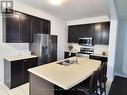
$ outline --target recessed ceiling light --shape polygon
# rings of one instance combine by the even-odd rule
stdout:
[[[56,5],[57,6],[62,4],[64,0],[49,0],[49,1],[52,5]]]

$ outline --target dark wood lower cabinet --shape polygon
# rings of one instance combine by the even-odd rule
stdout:
[[[63,94],[64,90],[63,89],[55,85],[54,88],[54,95],[64,95],[64,92]]]
[[[37,66],[37,58],[31,58],[29,59],[19,60],[13,61],[9,61],[5,59],[4,62],[4,84],[8,86],[7,87],[11,89],[12,88],[14,88],[25,83],[29,81],[29,72],[27,70],[30,68]]]
[[[37,65],[37,59],[35,58],[31,58],[33,59],[28,59],[24,60],[24,81],[25,83],[29,81],[29,74],[28,69],[31,68],[38,66]]]
[[[13,61],[10,66],[11,66],[11,81],[10,79],[11,83],[10,87],[12,87],[12,88],[20,85],[23,84],[24,80],[24,77],[23,70],[24,72],[23,67],[24,69],[22,60],[18,60],[20,61]],[[6,65],[8,65],[7,63]],[[6,69],[5,68],[5,70],[6,70]],[[6,80],[6,79],[5,78],[5,80]]]
[[[76,95],[76,90],[73,89],[65,90],[64,89],[60,87],[55,85],[54,88],[54,95]]]
[[[93,59],[101,61],[101,63],[107,62],[108,61],[108,57],[98,56],[94,55],[90,55],[90,59]]]
[[[64,58],[66,59],[67,58],[76,56],[76,53],[71,53],[70,57],[69,54],[71,52],[64,52]]]

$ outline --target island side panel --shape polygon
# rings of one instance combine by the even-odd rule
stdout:
[[[29,86],[30,91],[29,89],[30,92],[30,95],[54,95],[54,85],[51,83],[35,75],[31,73],[29,75],[30,88]]]

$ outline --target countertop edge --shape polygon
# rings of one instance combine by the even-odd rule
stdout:
[[[14,61],[26,59],[35,58],[38,56],[32,55],[28,56],[18,56],[18,57],[13,59],[12,57],[12,59],[9,57],[2,58],[7,60],[10,61]],[[11,56],[14,57],[16,56]]]
[[[81,78],[74,82],[72,82],[72,84],[65,85],[58,82],[49,78],[46,76],[42,74],[37,73],[34,71],[34,67],[33,69],[28,69],[29,72],[39,77],[52,83],[59,86],[64,89],[67,90],[71,88],[84,80],[90,76],[93,72],[92,70],[87,76]],[[94,69],[97,70],[98,68],[101,64],[101,63],[102,62],[98,61],[99,62],[97,67]],[[49,63],[52,64],[57,64],[55,63]],[[35,67],[35,69],[37,68],[39,67]],[[73,57],[72,56],[72,58],[73,58]],[[69,59],[70,59],[70,58],[69,57]],[[96,61],[97,61],[97,60],[96,59]]]

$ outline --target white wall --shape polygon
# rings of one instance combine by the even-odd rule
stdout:
[[[81,47],[84,47],[84,48],[93,48],[94,49],[94,54],[98,54],[98,55],[101,55],[103,51],[104,52],[105,51],[107,56],[108,55],[108,49],[109,49],[109,46],[108,45],[99,45],[99,44],[93,46],[82,46],[82,45],[80,45],[78,43],[68,43],[68,45],[67,48],[64,50],[69,51],[68,46],[70,46],[70,45],[73,46],[73,49],[72,52],[75,52],[75,48],[77,51],[80,51],[80,49]],[[74,51],[73,51],[74,50]]]
[[[123,31],[126,31],[125,33],[125,37],[124,42],[125,40],[124,52],[124,56],[123,67],[122,67],[124,75],[127,77],[127,42],[126,44],[127,38],[127,20],[125,22],[125,28],[124,26],[125,30]]]
[[[109,53],[108,62],[108,70],[106,71],[108,71],[107,75],[108,75],[109,80],[113,80],[114,74],[114,70],[115,58],[116,44],[117,28],[118,21],[116,20],[111,20],[110,23],[111,23],[110,28],[110,35],[109,46],[109,50],[108,55]]]
[[[122,77],[127,77],[127,42],[126,44],[127,38],[127,20],[120,20],[119,18],[118,31],[117,39],[116,50],[115,64],[115,68],[114,71],[115,75],[124,76]]]
[[[39,10],[37,9],[27,5],[21,3],[16,1],[15,3],[14,1],[14,6],[15,10],[16,10],[29,14],[42,18],[47,19],[51,21],[51,34],[54,35],[58,35],[58,60],[63,59],[64,57],[64,48],[67,41],[66,39],[67,35],[66,37],[67,33],[66,35],[67,26],[66,28],[67,24],[66,21],[61,19],[57,17],[55,17],[49,14],[44,12],[45,11]],[[4,57],[12,55],[16,55],[19,54],[23,51],[29,51],[29,44],[25,43],[26,44],[10,44],[2,43],[2,25],[1,21],[2,23],[1,17],[2,17],[0,14],[0,55],[1,59]],[[0,60],[0,65],[1,63],[0,70],[0,83],[3,83],[3,77],[4,73],[3,69],[4,65],[3,60]]]
[[[74,25],[85,24],[92,23],[103,22],[110,21],[109,17],[105,15],[106,16],[101,16],[89,18],[80,19],[68,21],[67,24],[70,25]]]
[[[111,80],[113,80],[114,74],[114,66],[115,62],[116,48],[116,41],[117,43],[116,38],[117,40],[116,36],[117,38],[117,34],[118,20],[116,8],[114,1],[115,0],[108,0],[108,2],[107,6],[109,9],[109,16],[111,24],[110,27],[110,38],[109,47],[109,51],[108,66],[108,71],[107,75],[108,73],[108,78]]]

